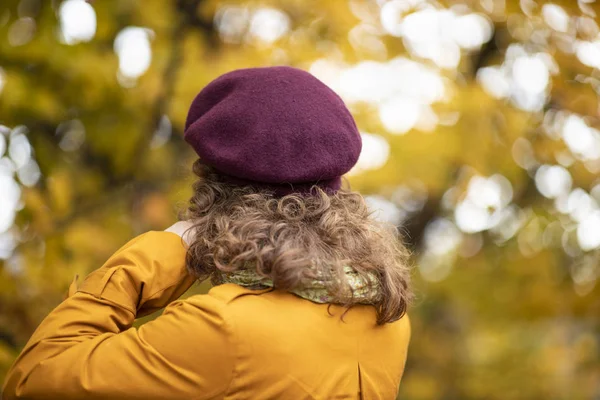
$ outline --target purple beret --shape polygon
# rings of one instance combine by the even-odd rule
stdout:
[[[295,68],[279,66],[275,67],[240,69],[223,75],[208,84],[193,100],[187,118],[184,137],[204,162],[219,171],[226,180],[239,184],[249,184],[274,190],[279,195],[297,192],[307,193],[311,186],[316,184],[331,194],[340,188],[342,175],[349,171],[355,164],[361,151],[361,139],[353,117],[339,96],[327,86],[307,72]]]

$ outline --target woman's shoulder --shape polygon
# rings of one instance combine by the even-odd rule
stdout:
[[[257,290],[249,289],[235,284],[227,283],[212,287],[208,293],[193,295],[189,297],[172,302],[165,311],[180,313],[184,313],[207,312],[214,316],[218,315],[223,319],[231,319],[232,310],[239,308],[239,299],[248,296],[254,296],[258,297],[262,294],[273,290],[272,288],[261,290]]]
[[[180,301],[186,304],[186,309],[204,312],[209,312],[214,316],[218,316],[224,321],[228,321],[244,331],[257,329],[257,327],[267,327],[271,330],[276,331],[278,326],[285,331],[291,330],[304,331],[318,325],[326,331],[344,332],[348,334],[368,334],[372,330],[375,335],[380,337],[388,335],[405,338],[408,342],[410,335],[410,321],[407,314],[397,321],[380,325],[376,325],[376,311],[374,307],[369,305],[355,305],[349,308],[338,305],[314,302],[285,291],[271,288],[262,290],[249,289],[232,283],[226,283],[214,287],[206,294],[192,296]]]
[[[176,301],[183,303],[187,303],[193,306],[204,306],[208,304],[212,304],[217,308],[222,308],[226,307],[240,298],[246,296],[257,296],[273,290],[272,288],[261,290],[256,290],[247,288],[231,283],[225,283],[213,287],[205,294],[192,295],[192,296]]]

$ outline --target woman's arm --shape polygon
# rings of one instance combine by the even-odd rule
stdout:
[[[168,232],[151,231],[134,238],[121,248],[99,269],[90,274],[78,289],[43,320],[8,373],[2,395],[4,399],[29,398],[91,399],[110,398],[189,398],[191,392],[199,395],[221,390],[220,381],[229,379],[230,367],[224,354],[220,360],[223,370],[211,360],[188,359],[184,345],[199,341],[211,347],[209,353],[226,347],[219,310],[221,305],[209,298],[193,305],[182,300],[171,304],[160,317],[137,330],[131,326],[136,317],[162,308],[185,292],[194,281],[185,268],[185,246],[175,229]],[[191,369],[194,363],[204,363],[207,369],[204,375],[202,367]]]

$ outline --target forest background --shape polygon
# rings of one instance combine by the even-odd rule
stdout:
[[[363,138],[364,151],[348,178],[352,188],[363,193],[377,216],[399,225],[412,252],[417,301],[410,312],[414,332],[399,399],[600,399],[600,135],[599,105],[600,83],[600,4],[592,0],[535,1],[531,0],[183,0],[163,1],[1,0],[0,11],[0,381],[39,321],[61,301],[74,275],[84,275],[98,267],[128,239],[147,230],[162,230],[171,225],[190,195],[192,152],[181,137],[187,109],[196,92],[218,75],[237,68],[272,65],[292,65],[309,71],[341,94],[355,116]],[[206,283],[193,288],[194,294],[208,290]]]

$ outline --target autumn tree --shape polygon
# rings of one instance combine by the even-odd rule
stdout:
[[[535,1],[531,0],[365,0],[163,1],[3,0],[0,6],[0,286],[0,379],[40,320],[59,303],[75,274],[82,276],[101,265],[112,252],[137,233],[170,226],[190,194],[192,151],[181,138],[187,109],[196,92],[218,75],[236,68],[284,64],[306,69],[339,92],[351,109],[362,133],[364,150],[349,179],[352,188],[363,193],[377,216],[398,224],[414,254],[414,279],[419,298],[410,312],[414,333],[400,395],[404,399],[586,399],[600,397],[600,289],[596,284],[600,271],[600,135],[599,126],[600,61],[599,6],[592,0]],[[193,289],[195,293],[207,290],[205,283]]]

